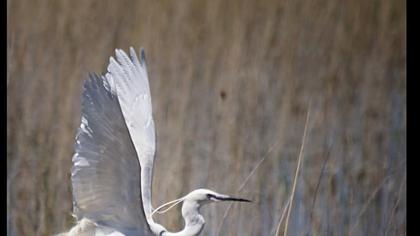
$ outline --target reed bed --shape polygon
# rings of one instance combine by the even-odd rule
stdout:
[[[394,0],[350,1],[239,0],[123,1],[8,0],[7,71],[7,235],[49,235],[67,230],[73,225],[70,175],[71,161],[76,130],[80,123],[80,99],[82,84],[88,72],[104,73],[113,48],[144,47],[146,51],[158,145],[155,167],[153,198],[154,207],[179,197],[196,188],[205,187],[222,193],[239,195],[253,200],[253,204],[233,204],[228,212],[229,204],[209,205],[202,209],[206,224],[202,235],[274,235],[293,189],[293,202],[287,224],[287,235],[406,235],[406,3]],[[156,219],[171,230],[183,228],[179,207]],[[293,184],[309,102],[311,107],[302,159],[295,189]],[[284,225],[278,230],[284,233]]]

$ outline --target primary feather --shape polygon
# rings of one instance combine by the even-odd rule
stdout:
[[[141,180],[143,204],[146,217],[150,218],[152,210],[151,200],[153,165],[155,154],[156,144],[155,127],[152,114],[152,108],[151,97],[145,61],[144,50],[141,48],[141,59],[139,60],[133,48],[130,48],[130,57],[123,51],[119,49],[115,50],[117,60],[111,57],[106,78],[112,78],[115,84],[122,112],[124,117],[142,169],[141,176]]]

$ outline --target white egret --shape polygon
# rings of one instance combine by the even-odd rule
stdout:
[[[141,55],[139,60],[134,49],[130,48],[129,56],[123,51],[119,49],[115,50],[117,61],[111,56],[107,74],[101,76],[94,74],[90,74],[83,87],[81,124],[76,137],[75,153],[73,157],[73,165],[71,173],[73,200],[73,214],[77,220],[77,224],[68,232],[62,235],[161,235],[165,236],[184,235],[198,235],[204,227],[204,220],[200,212],[200,208],[203,204],[220,201],[239,201],[246,202],[250,200],[235,198],[205,189],[195,190],[181,198],[170,202],[156,209],[152,208],[152,181],[156,142],[154,121],[152,115],[152,106],[144,50],[141,48]],[[154,221],[153,214],[160,211],[161,207],[172,206],[182,202],[182,213],[185,223],[184,229],[180,232],[172,233]]]

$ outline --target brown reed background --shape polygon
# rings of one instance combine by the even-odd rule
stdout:
[[[393,0],[351,1],[238,0],[120,1],[8,0],[7,72],[7,229],[9,235],[49,235],[67,230],[72,226],[70,172],[74,138],[80,119],[80,99],[82,82],[89,71],[103,73],[114,48],[145,47],[149,72],[158,146],[154,180],[154,207],[179,197],[198,187],[203,187],[252,199],[253,204],[235,204],[221,227],[220,235],[274,235],[282,210],[290,193],[309,102],[311,110],[306,144],[289,225],[289,235],[406,235],[406,217],[406,21],[405,2]],[[227,203],[205,206],[202,211],[206,219],[203,235],[217,235]],[[183,228],[179,207],[156,219],[172,230]],[[265,154],[266,158],[241,192],[236,189]]]

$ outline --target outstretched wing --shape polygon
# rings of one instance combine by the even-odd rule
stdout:
[[[156,141],[155,134],[155,128],[152,113],[151,97],[147,73],[144,50],[141,48],[141,58],[139,60],[134,49],[130,47],[130,53],[129,57],[123,50],[115,49],[117,61],[111,56],[106,77],[114,81],[122,111],[142,169],[141,176],[142,195],[145,214],[150,223],[152,210],[151,199],[153,167],[155,152],[155,145]]]
[[[128,235],[151,235],[149,227],[144,215],[140,187],[140,166],[136,156],[136,152],[126,125],[113,84],[112,78],[107,78],[91,74],[89,79],[85,81],[82,98],[82,113],[81,124],[76,137],[75,153],[73,157],[73,166],[71,175],[73,191],[73,212],[78,219],[87,218],[100,225],[111,227]]]

